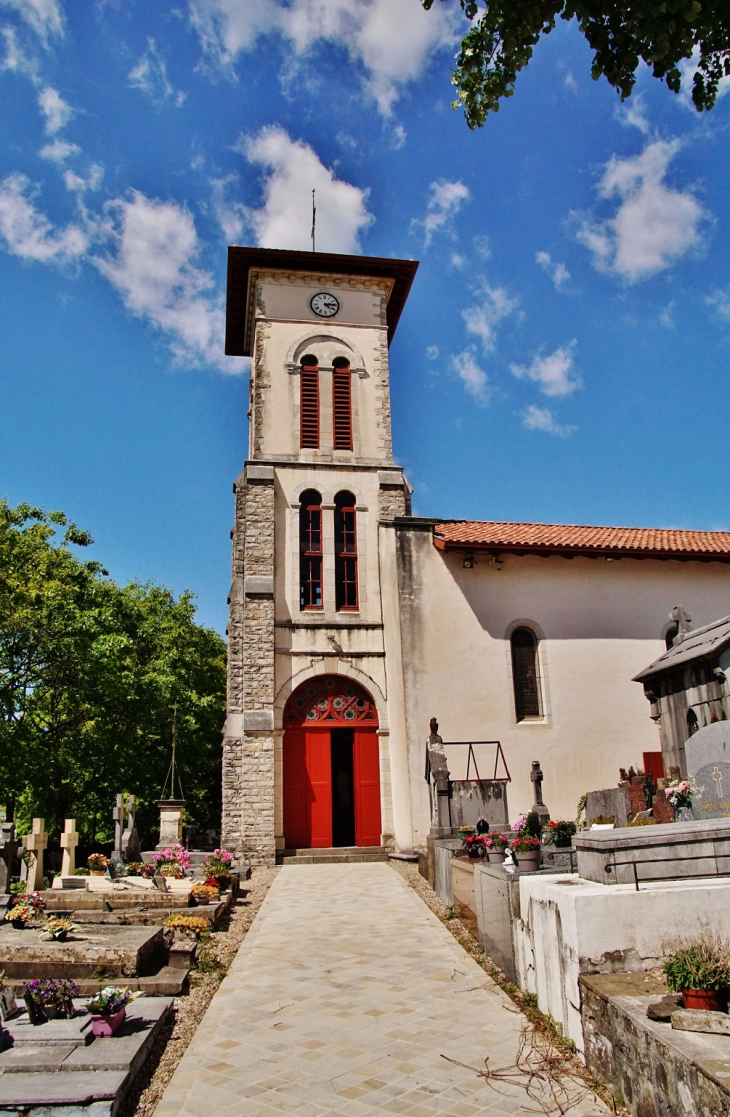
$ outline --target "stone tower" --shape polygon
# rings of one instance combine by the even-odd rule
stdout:
[[[357,843],[410,850],[412,843],[394,518],[410,514],[410,489],[392,454],[388,349],[417,268],[416,262],[329,254],[234,247],[229,248],[226,353],[251,356],[249,456],[236,482],[229,630],[228,705],[224,735],[222,841],[255,863],[271,863],[291,842],[347,846],[347,804],[353,795]],[[349,760],[335,760],[349,746]]]

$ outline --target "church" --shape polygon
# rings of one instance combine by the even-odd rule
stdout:
[[[453,770],[472,758],[485,778],[507,772],[510,817],[531,808],[531,764],[538,760],[544,772],[543,796],[553,818],[574,818],[578,799],[587,791],[616,785],[619,767],[661,766],[661,738],[636,674],[672,644],[672,611],[681,605],[700,627],[730,613],[730,533],[418,518],[411,515],[411,488],[392,451],[389,349],[418,268],[415,261],[231,246],[228,259],[226,354],[251,357],[248,457],[236,482],[229,636],[227,718],[224,731],[222,842],[254,863],[272,863],[287,850],[350,847],[406,853],[425,846],[431,825],[431,802],[425,767],[430,718],[436,717]]]

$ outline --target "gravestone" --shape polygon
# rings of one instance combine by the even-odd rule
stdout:
[[[120,792],[116,797],[116,802],[112,813],[112,817],[114,824],[114,847],[112,853],[112,859],[117,860],[122,860],[122,836],[124,817],[123,795]]]
[[[688,777],[703,791],[693,799],[692,808],[696,819],[704,819],[730,817],[730,723],[721,721],[701,728],[687,739],[685,746],[685,753]]]
[[[74,875],[75,871],[75,850],[78,843],[79,835],[75,828],[75,819],[66,819],[65,824],[64,833],[61,835],[60,842],[63,852],[61,871],[61,876],[69,877]]]
[[[27,889],[30,893],[43,888],[43,857],[48,841],[48,835],[45,831],[44,819],[35,817],[32,821],[32,832],[23,837],[23,847],[30,855],[27,876]]]
[[[11,822],[3,822],[0,826],[0,897],[8,893],[13,871],[14,863],[17,856],[18,843],[15,833],[15,825]]]
[[[128,797],[126,826],[123,832],[121,842],[122,856],[125,862],[139,862],[142,858],[140,841],[135,823],[136,802],[134,794]]]
[[[550,813],[543,799],[542,784],[544,775],[541,769],[539,761],[533,761],[531,767],[530,778],[533,784],[534,794],[534,802],[532,807],[532,811],[536,811],[540,820],[543,825],[550,821]]]

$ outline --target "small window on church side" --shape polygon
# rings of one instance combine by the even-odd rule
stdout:
[[[333,363],[333,445],[336,450],[352,450],[352,416],[351,393],[351,375],[349,362],[343,358],[336,358]]]
[[[511,636],[511,644],[512,666],[515,707],[517,722],[527,718],[541,716],[541,708],[536,635],[528,628],[523,626],[515,629]]]
[[[317,358],[311,355],[307,355],[302,358],[300,378],[300,446],[304,448],[319,448],[319,372]]]
[[[322,519],[321,496],[317,491],[309,490],[303,493],[300,499],[300,609],[321,609],[323,605],[322,580],[323,557],[322,540]]]
[[[352,493],[344,491],[337,494],[335,501],[335,561],[336,611],[358,610],[358,564],[355,498]]]

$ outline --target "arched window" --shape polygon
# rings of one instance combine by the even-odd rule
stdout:
[[[352,450],[352,417],[351,394],[351,375],[349,362],[343,358],[336,358],[333,362],[333,447],[337,450]]]
[[[667,650],[671,649],[678,634],[678,627],[677,623],[670,625],[665,634],[665,642]]]
[[[511,636],[512,669],[516,717],[518,722],[530,717],[538,717],[542,715],[536,637],[532,629],[522,626],[515,629]]]
[[[300,447],[305,448],[319,448],[319,372],[317,358],[310,354],[303,357],[301,361],[300,386]]]
[[[336,611],[358,610],[358,567],[355,498],[351,492],[342,491],[335,497],[335,565]]]
[[[300,503],[300,609],[321,609],[323,605],[322,580],[323,555],[322,546],[322,522],[321,495],[313,490],[308,490],[301,494]]]

